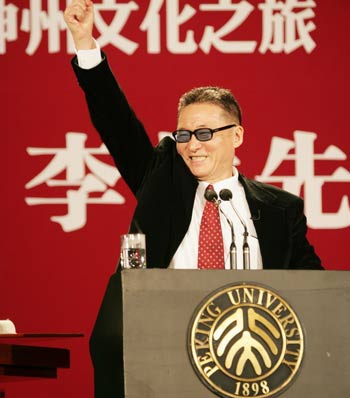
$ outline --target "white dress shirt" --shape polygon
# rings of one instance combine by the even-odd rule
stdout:
[[[96,49],[80,50],[75,49],[78,61],[78,65],[83,69],[91,69],[99,64],[102,60],[102,58],[99,44],[95,39]]]
[[[191,220],[189,228],[181,243],[171,261],[169,268],[180,269],[197,269],[199,232],[201,219],[206,200],[204,196],[205,191],[209,183],[201,181],[198,186],[195,197]],[[243,222],[246,226],[248,231],[248,243],[250,250],[250,269],[262,269],[262,261],[259,243],[243,187],[238,179],[238,171],[234,167],[234,176],[213,184],[214,189],[218,194],[221,189],[229,189],[233,195],[232,201],[235,208]],[[221,201],[220,207],[222,211],[233,224],[235,236],[235,242],[237,249],[237,269],[244,269],[243,256],[243,239],[244,227],[242,223],[232,207],[230,201]],[[231,228],[224,215],[220,213],[220,218],[223,236],[225,263],[225,269],[230,269],[230,249],[232,238]]]

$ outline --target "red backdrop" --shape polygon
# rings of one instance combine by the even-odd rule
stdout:
[[[118,1],[96,1],[96,11],[103,20],[97,18],[95,35],[108,55],[110,63],[132,105],[144,123],[154,143],[158,141],[160,132],[169,132],[175,129],[177,100],[184,91],[199,85],[220,85],[232,89],[242,106],[245,142],[238,152],[239,168],[244,174],[288,188],[304,197],[309,224],[309,237],[328,270],[349,269],[348,253],[350,217],[349,198],[350,174],[348,120],[349,67],[348,22],[350,3],[346,0],[269,1],[207,0]],[[62,17],[65,1],[33,1],[0,0],[0,85],[2,152],[0,160],[4,178],[0,207],[2,234],[0,244],[0,319],[10,318],[16,325],[18,332],[84,332],[84,339],[53,342],[57,346],[72,348],[72,365],[70,370],[60,371],[58,381],[31,381],[27,383],[7,383],[6,388],[9,397],[14,398],[27,394],[38,397],[93,396],[92,368],[88,352],[88,341],[109,276],[114,272],[119,256],[119,236],[127,231],[135,200],[115,169],[105,168],[113,163],[100,147],[100,141],[90,122],[83,96],[70,67],[71,51]]]

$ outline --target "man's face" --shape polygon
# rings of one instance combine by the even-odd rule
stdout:
[[[243,140],[243,129],[240,125],[226,130],[215,132],[211,140],[203,142],[198,141],[193,134],[190,141],[186,143],[177,143],[177,150],[179,154],[183,159],[191,172],[197,179],[213,183],[223,180],[232,176],[233,168],[233,162],[236,148],[242,144]],[[199,128],[207,127],[213,129],[238,122],[233,117],[220,107],[214,104],[208,103],[196,103],[187,106],[180,111],[177,129],[184,129],[193,131]]]

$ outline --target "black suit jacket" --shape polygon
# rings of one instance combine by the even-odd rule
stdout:
[[[103,62],[91,70],[80,69],[74,58],[72,63],[79,83],[85,93],[92,121],[114,159],[118,169],[137,199],[137,204],[130,230],[135,231],[138,224],[147,237],[147,267],[167,268],[173,256],[189,227],[195,195],[198,183],[176,151],[175,141],[168,137],[163,139],[157,147],[153,147],[142,124],[135,115],[109,68],[106,57]],[[264,269],[322,269],[320,261],[306,237],[306,220],[303,214],[303,201],[299,198],[275,187],[257,182],[240,175],[239,179],[243,186],[258,236]],[[94,368],[96,398],[124,397],[123,379],[121,274],[119,269],[110,279],[90,341],[90,347]]]
[[[174,140],[168,137],[162,140],[158,146],[154,149],[143,126],[134,113],[110,70],[105,57],[102,63],[91,70],[81,70],[73,59],[73,66],[80,85],[85,93],[92,121],[114,159],[118,169],[137,199],[137,204],[134,215],[130,230],[134,232],[137,224],[146,235],[147,243],[147,261],[148,267],[166,268],[188,229],[190,223],[195,195],[198,183],[177,152]],[[303,201],[298,197],[275,187],[257,182],[240,175],[239,179],[243,186],[259,240],[264,269],[321,269],[320,261],[306,237],[306,221],[303,211]]]

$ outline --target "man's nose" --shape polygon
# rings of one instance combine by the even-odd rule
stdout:
[[[202,143],[196,138],[194,134],[191,137],[190,141],[188,143],[188,148],[193,151],[199,149],[201,147]]]

